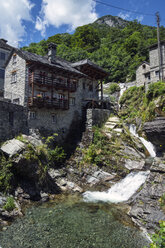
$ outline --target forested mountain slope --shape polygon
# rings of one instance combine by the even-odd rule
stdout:
[[[73,34],[64,33],[55,35],[50,37],[46,40],[42,40],[38,43],[32,43],[27,47],[23,47],[22,49],[42,55],[46,55],[49,42],[53,42],[58,45],[57,50],[57,55],[69,61],[74,62],[88,57],[91,60],[101,66],[110,73],[109,79],[107,80],[118,82],[125,82],[126,80],[131,81],[135,79],[135,71],[138,65],[143,61],[148,61],[148,46],[157,42],[157,35],[156,28],[154,27],[142,25],[136,21],[126,21],[118,17],[114,17],[109,15],[100,18],[92,24],[85,25],[77,28]],[[165,39],[165,28],[161,26],[160,31],[161,40]]]

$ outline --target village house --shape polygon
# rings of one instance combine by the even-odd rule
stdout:
[[[162,41],[160,45],[160,69],[159,66],[159,57],[158,46],[159,45],[155,44],[149,47],[149,63],[144,61],[144,62],[140,63],[142,64],[137,68],[136,73],[136,85],[138,86],[145,85],[146,89],[147,89],[149,84],[155,82],[157,82],[161,80],[165,81],[165,41]]]
[[[88,60],[85,60],[72,64],[60,58],[56,57],[56,45],[50,42],[47,56],[41,56],[17,49],[13,49],[6,63],[5,81],[4,88],[4,97],[11,100],[12,104],[17,104],[25,107],[27,111],[28,126],[30,130],[38,130],[46,134],[55,132],[59,134],[59,137],[65,138],[68,133],[73,121],[81,121],[83,114],[83,109],[90,106],[99,104],[98,90],[104,78],[107,77],[107,73],[101,68]]]
[[[0,39],[0,96],[3,96],[4,84],[5,73],[5,69],[4,67],[5,63],[7,60],[10,53],[12,49],[12,47],[7,44],[7,40],[3,39]]]

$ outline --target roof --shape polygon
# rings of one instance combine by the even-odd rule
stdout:
[[[53,63],[49,61],[47,56],[43,56],[28,52],[29,51],[25,51],[15,48],[14,48],[11,53],[7,61],[6,62],[5,66],[7,65],[13,53],[16,53],[21,57],[28,62],[34,62],[40,64],[41,64],[48,67],[65,71],[69,72],[73,74],[75,74],[80,77],[86,77],[86,75],[85,75],[79,71],[72,67],[70,63],[66,61],[56,57],[53,62]]]
[[[14,48],[12,46],[8,45],[6,40],[2,39],[0,39],[0,48],[2,48],[6,50],[10,51]]]
[[[92,70],[94,71],[97,72],[97,76],[96,74],[97,79],[105,78],[107,76],[108,76],[109,73],[104,70],[104,69],[97,65],[93,63],[93,62],[88,59],[85,59],[74,63],[72,63],[72,67],[80,69],[80,71],[81,71],[86,74],[90,76],[91,69]],[[92,76],[94,76],[93,74]],[[100,74],[100,78],[99,77]]]
[[[140,63],[137,68],[138,68],[142,65],[145,64],[150,65],[149,62],[144,61]]]
[[[152,45],[147,48],[151,48],[149,49],[154,48],[158,46],[158,43],[156,43]],[[159,43],[161,44],[165,44],[165,40],[163,40]]]

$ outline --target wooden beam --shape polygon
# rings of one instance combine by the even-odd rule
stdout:
[[[33,105],[34,91],[34,70],[32,73],[32,105]]]
[[[101,79],[101,108],[103,108],[103,83]]]

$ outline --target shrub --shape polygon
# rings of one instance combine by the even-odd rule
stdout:
[[[7,200],[6,204],[3,206],[3,209],[8,211],[12,211],[15,207],[15,205],[14,198],[12,197],[8,197]]]
[[[160,221],[160,228],[158,232],[152,235],[152,239],[153,243],[150,244],[150,248],[164,248],[165,246],[165,221]]]
[[[12,170],[12,166],[13,166],[11,161],[6,159],[3,155],[0,159],[0,191],[7,192],[9,192],[11,189],[11,183],[13,176]]]
[[[163,96],[161,95],[165,94],[165,83],[161,82],[155,82],[157,83],[153,83],[149,85],[149,88],[146,94],[146,99],[147,97],[148,101],[152,101],[151,100],[158,97],[159,96]]]
[[[112,94],[116,92],[119,92],[120,91],[120,87],[119,84],[115,83],[111,83],[107,91],[108,94]]]
[[[56,146],[55,149],[48,149],[48,159],[51,165],[56,165],[56,166],[61,164],[65,159],[66,158],[66,154],[63,149],[62,147]]]

